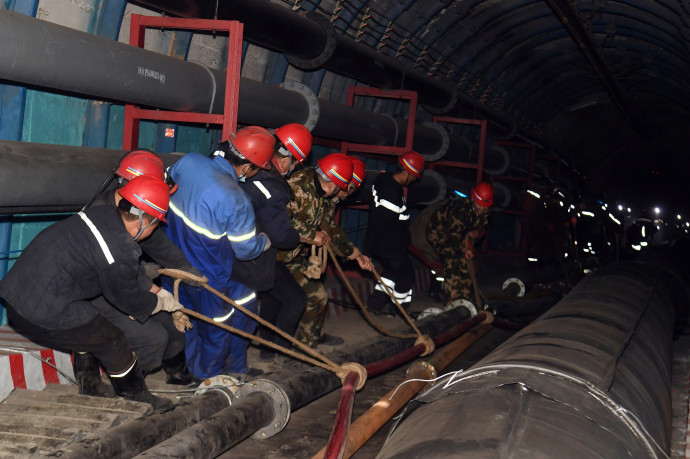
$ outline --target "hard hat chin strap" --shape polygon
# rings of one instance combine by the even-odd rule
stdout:
[[[139,209],[133,207],[132,210],[136,210],[139,211],[138,215],[139,229],[137,233],[134,238],[135,241],[139,241],[138,240],[146,229],[155,224],[159,220],[156,218],[152,218],[151,222],[145,226],[143,226],[143,216],[144,212]],[[132,212],[130,212],[136,214],[138,213]]]

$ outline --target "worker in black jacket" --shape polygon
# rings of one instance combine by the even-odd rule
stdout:
[[[364,252],[371,257],[377,259],[383,265],[382,280],[401,305],[407,309],[412,298],[412,289],[414,282],[414,269],[407,250],[410,243],[409,220],[409,212],[406,204],[404,188],[421,178],[425,162],[423,157],[415,151],[409,151],[398,157],[398,169],[393,173],[379,173],[372,186],[372,197],[369,206],[369,219],[365,235]],[[394,312],[393,306],[384,286],[378,283],[367,301],[368,308],[374,311],[383,313]]]
[[[292,250],[300,244],[299,234],[295,228],[291,227],[286,205],[292,200],[292,191],[286,180],[297,164],[303,164],[311,150],[312,137],[308,130],[301,124],[292,123],[275,129],[276,145],[270,170],[263,170],[242,184],[242,188],[251,199],[258,227],[269,236],[272,246],[263,256],[270,256],[273,278],[267,289],[259,289],[260,307],[260,317],[292,336],[306,307],[306,294],[283,263],[277,261],[276,256],[277,250]],[[290,342],[263,326],[259,332],[261,337],[284,347],[290,347]],[[270,348],[262,348],[260,352],[260,361],[272,361],[276,355]]]
[[[169,187],[161,180],[146,175],[133,179],[119,190],[117,206],[95,206],[44,229],[26,248],[0,283],[0,296],[5,300],[10,325],[37,343],[56,349],[91,353],[98,359],[109,375],[115,393],[128,399],[149,403],[156,409],[168,405],[170,401],[153,395],[147,389],[142,372],[123,332],[100,314],[91,300],[101,294],[114,306],[137,321],[144,322],[152,315],[165,311],[172,312],[182,307],[169,292],[154,286],[149,290],[142,288],[143,280],[139,268],[140,248],[136,241],[147,238],[165,218],[169,200]],[[93,376],[101,377],[97,367]]]
[[[181,385],[199,384],[201,380],[195,377],[187,368],[185,354],[185,337],[183,329],[178,330],[170,314],[158,314],[143,322],[132,321],[129,316],[111,305],[103,295],[93,300],[93,304],[102,315],[125,333],[128,343],[138,357],[138,365],[145,374],[162,367],[166,374],[165,383]],[[142,276],[143,288],[147,290],[153,286],[152,278],[159,277],[156,268],[162,267],[181,270],[200,277],[204,277],[187,259],[181,249],[174,245],[161,228],[156,228],[148,238],[137,241],[145,255],[155,263],[139,266],[153,268],[145,270],[146,276]],[[115,205],[117,196],[116,189],[135,177],[145,175],[165,180],[164,162],[152,152],[145,150],[134,150],[125,155],[114,172],[117,180],[96,196],[89,205]],[[80,393],[87,395],[101,395],[99,386],[90,385],[84,376],[91,373],[89,369],[97,365],[97,361],[88,353],[76,353],[74,357],[74,367],[76,379],[80,384]],[[177,185],[169,183],[173,191]]]

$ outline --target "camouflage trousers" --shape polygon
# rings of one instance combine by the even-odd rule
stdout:
[[[475,299],[473,295],[473,289],[469,267],[470,261],[466,259],[462,250],[458,253],[454,250],[442,250],[440,254],[443,264],[443,272],[444,278],[443,287],[446,306],[453,301],[459,299],[465,299],[475,304]]]
[[[294,262],[287,265],[288,268],[297,282],[303,289],[307,297],[306,307],[298,325],[295,337],[303,343],[311,347],[316,347],[319,341],[327,310],[328,295],[326,290],[321,281],[309,278],[305,275],[306,267],[306,260],[303,264],[299,258]]]

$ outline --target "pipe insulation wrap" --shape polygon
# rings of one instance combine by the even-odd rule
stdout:
[[[562,300],[536,321],[518,333],[466,372],[448,376],[408,406],[404,419],[393,431],[377,457],[407,457],[423,448],[427,456],[444,457],[455,455],[469,458],[490,456],[513,457],[664,457],[670,446],[672,341],[676,304],[669,286],[680,281],[660,265],[637,262],[613,264],[586,277]]]
[[[181,61],[175,58],[5,10],[0,10],[0,79],[84,95],[96,98],[179,111],[222,113],[225,94],[225,71],[208,69],[198,63]],[[407,121],[319,99],[319,120],[312,132],[317,136],[363,144],[400,146],[405,138]],[[276,127],[289,123],[309,119],[312,108],[304,96],[296,92],[248,79],[241,78],[238,106],[238,121],[242,124]],[[414,148],[420,152],[441,156],[448,148],[449,142],[438,129],[417,124],[415,128]]]

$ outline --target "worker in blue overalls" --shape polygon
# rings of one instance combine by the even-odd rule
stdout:
[[[231,280],[234,259],[249,260],[257,257],[271,246],[267,235],[256,232],[255,217],[250,200],[237,184],[254,175],[261,169],[268,169],[273,153],[275,141],[270,132],[258,126],[251,126],[242,129],[218,146],[212,157],[190,152],[169,168],[169,174],[179,187],[171,198],[168,224],[162,227],[172,241],[182,249],[188,259],[208,280],[209,285],[229,297],[235,302],[253,312],[257,311],[258,306],[255,291],[240,283]],[[232,374],[239,377],[248,374],[247,355],[247,340],[206,322],[192,319],[193,327],[186,335],[186,354],[188,366],[197,377],[208,378],[221,374]],[[182,285],[180,289],[180,303],[212,319],[252,334],[257,323],[204,288]]]

